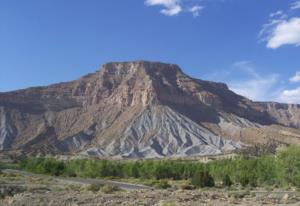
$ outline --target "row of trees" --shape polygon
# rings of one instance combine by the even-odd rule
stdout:
[[[78,159],[65,162],[51,158],[28,158],[21,161],[20,167],[27,171],[35,173],[55,175],[56,176],[62,175],[74,177],[87,177],[91,178],[102,177],[134,178],[151,179],[171,179],[178,180],[191,178],[196,171],[204,171],[205,165],[201,163],[189,161],[157,160],[131,161],[118,161],[102,160],[82,159]]]
[[[233,183],[240,184],[244,186],[249,185],[253,186],[264,185],[278,185],[291,184],[300,187],[300,146],[291,146],[286,149],[273,155],[249,158],[240,157],[233,160],[216,160],[205,164],[194,161],[170,160],[155,160],[133,161],[116,161],[102,160],[80,159],[63,162],[52,158],[30,158],[24,159],[21,163],[21,168],[30,172],[53,175],[75,176],[92,178],[101,177],[133,178],[154,179],[172,179],[176,180],[189,179],[193,180],[208,179],[210,185],[214,185],[211,181],[222,181],[229,185]]]

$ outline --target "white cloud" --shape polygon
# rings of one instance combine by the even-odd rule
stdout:
[[[291,8],[292,10],[299,9],[300,9],[300,0],[299,0],[295,1],[295,2],[291,4]]]
[[[265,25],[260,33],[260,36],[266,35],[262,39],[262,40],[267,41],[267,47],[272,49],[276,49],[284,45],[294,45],[299,46],[300,44],[300,18],[295,17],[288,20],[278,19],[273,20],[268,24]]]
[[[284,90],[281,94],[279,98],[280,101],[288,103],[300,103],[300,87],[297,87],[299,88],[288,90]]]
[[[182,10],[181,6],[177,5],[175,6],[170,8],[164,9],[161,10],[161,13],[168,16],[173,16],[179,14]]]
[[[298,88],[291,89],[287,89],[283,90],[279,96],[278,100],[283,102],[290,103],[300,103],[300,87],[296,87]],[[300,71],[297,71],[294,76],[293,76],[288,80],[291,82],[295,83],[300,82]]]
[[[145,3],[148,6],[164,6],[165,8],[160,11],[163,14],[169,16],[173,16],[179,14],[182,10],[182,8],[180,4],[182,2],[179,0],[146,0]]]
[[[269,48],[276,49],[284,45],[294,45],[299,46],[300,44],[300,18],[295,17],[288,20],[284,20],[276,24],[268,38],[267,47]]]
[[[194,17],[200,16],[199,15],[200,11],[204,9],[204,7],[202,6],[196,5],[188,9],[189,13],[190,11]]]
[[[289,103],[295,103],[300,104],[300,86],[296,88],[287,88],[290,86],[287,81],[282,80],[279,74],[273,73],[268,74],[264,75],[260,74],[250,61],[238,61],[233,64],[233,67],[225,70],[219,70],[213,73],[206,76],[206,78],[214,81],[218,81],[227,83],[229,88],[236,93],[255,101],[271,101]],[[300,71],[288,80],[292,82],[300,82]]]
[[[177,15],[182,12],[188,12],[192,14],[195,17],[199,16],[200,11],[205,7],[196,4],[192,6],[187,6],[186,4],[186,0],[145,0],[145,5],[150,6],[160,6],[165,7],[159,11],[161,13],[167,16],[173,16]]]
[[[269,17],[270,18],[268,23],[263,25],[263,27],[258,36],[262,39],[260,40],[267,42],[266,46],[268,47],[266,48],[276,49],[282,46],[287,45],[291,45],[300,46],[300,17],[291,17],[292,13],[290,10],[285,12],[281,10],[275,12],[270,14]],[[300,10],[300,0],[298,0],[291,5],[291,9],[296,9],[299,7]]]
[[[300,82],[300,72],[298,71],[297,71],[294,76],[289,79],[290,82]]]

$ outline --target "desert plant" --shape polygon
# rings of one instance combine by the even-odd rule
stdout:
[[[161,180],[157,182],[154,186],[155,188],[160,189],[166,189],[171,187],[171,186],[168,182],[167,180]]]
[[[278,156],[279,162],[279,164],[282,169],[282,175],[283,177],[286,182],[295,186],[300,187],[300,146],[298,145],[293,145],[279,152]]]
[[[116,186],[114,185],[107,185],[109,184],[103,186],[103,188],[102,186],[100,190],[104,193],[113,193],[113,192],[121,190]]]
[[[91,184],[89,185],[88,185],[86,189],[89,191],[96,192],[98,192],[100,189],[101,188],[104,186],[101,184]]]
[[[191,181],[191,184],[195,186],[196,187],[211,187],[215,186],[215,183],[213,178],[209,173],[208,171],[203,171],[195,173]]]
[[[252,146],[245,147],[239,150],[237,150],[237,153],[241,155],[245,158],[256,157],[268,155],[276,153],[277,149],[282,143],[274,139],[271,139],[266,142],[267,143],[260,144],[256,144]]]
[[[233,183],[229,175],[228,174],[224,175],[224,176],[222,180],[223,186],[225,186],[230,187]]]

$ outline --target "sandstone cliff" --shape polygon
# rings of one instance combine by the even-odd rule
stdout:
[[[0,151],[11,150],[23,151],[27,153],[59,154],[66,153],[80,153],[101,156],[138,157],[154,157],[217,154],[238,148],[242,145],[265,141],[272,139],[288,143],[300,143],[300,106],[275,103],[254,102],[229,90],[225,84],[206,81],[192,78],[184,74],[178,65],[141,61],[104,64],[100,70],[74,81],[52,85],[45,87],[38,87],[4,93],[0,93]]]

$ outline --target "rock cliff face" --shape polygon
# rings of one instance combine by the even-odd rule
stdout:
[[[56,154],[69,153],[73,154],[78,153],[109,157],[109,156],[139,158],[217,154],[241,147],[244,143],[249,144],[266,141],[272,139],[288,143],[300,143],[300,105],[254,102],[229,90],[225,84],[206,81],[192,78],[184,74],[177,65],[142,61],[130,62],[110,63],[103,65],[102,69],[92,74],[87,75],[77,80],[43,87],[38,87],[4,93],[0,93],[0,150],[15,150],[29,153]]]

